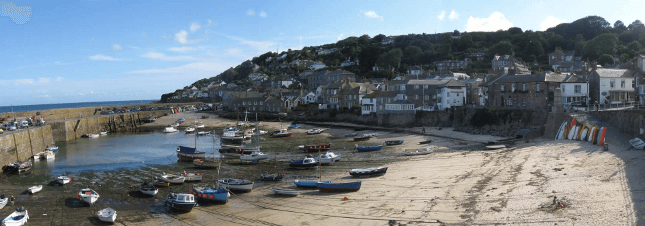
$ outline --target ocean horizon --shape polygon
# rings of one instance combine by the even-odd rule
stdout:
[[[11,112],[23,112],[45,110],[71,108],[89,107],[110,106],[130,105],[143,104],[148,104],[159,100],[128,100],[126,101],[109,101],[89,102],[67,103],[48,104],[28,105],[6,106],[0,106],[0,113]]]

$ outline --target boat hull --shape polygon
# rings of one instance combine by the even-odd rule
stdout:
[[[254,183],[250,181],[243,180],[237,181],[239,180],[230,180],[225,179],[218,181],[218,183],[221,188],[227,189],[233,191],[245,192],[249,192],[253,189]]]
[[[294,183],[297,187],[308,188],[316,188],[318,187],[318,183],[331,183],[331,181],[318,181],[300,180],[295,180]]]
[[[172,210],[180,212],[189,212],[195,207],[196,203],[177,202],[171,201],[166,201],[165,205],[170,207]]]
[[[356,169],[350,170],[349,174],[352,176],[356,177],[359,176],[368,176],[381,175],[385,174],[388,168],[389,167],[378,167],[376,168],[360,169]]]
[[[186,153],[182,152],[178,152],[177,155],[179,161],[186,162],[191,162],[197,159],[205,159],[205,152]]]
[[[357,151],[360,152],[377,151],[382,149],[382,146],[380,145],[376,146],[360,146],[356,147]]]
[[[203,202],[223,203],[227,203],[229,195],[228,191],[225,189],[219,189],[205,188],[201,189],[197,188],[193,188],[190,192],[192,194],[196,196],[198,201]]]
[[[393,141],[386,141],[386,145],[390,146],[399,145],[403,144],[405,142],[402,140],[397,140]]]
[[[295,197],[299,195],[299,191],[295,190],[289,190],[273,189],[273,190],[276,195],[280,195],[285,196]]]
[[[361,181],[356,181],[358,182],[338,183],[317,183],[317,188],[322,192],[348,192],[357,191],[360,189],[361,185]]]
[[[151,196],[155,196],[158,192],[158,189],[153,187],[148,187],[146,188],[140,188],[140,192],[145,195]]]

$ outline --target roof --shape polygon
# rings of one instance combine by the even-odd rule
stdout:
[[[564,81],[567,76],[566,74],[550,73],[546,74],[545,75],[545,81],[548,82],[560,82]]]
[[[547,75],[543,74],[539,74],[517,75],[505,75],[496,80],[492,82],[486,84],[489,85],[495,83],[515,83],[538,82],[562,82],[566,76],[566,75],[552,73]]]
[[[563,83],[584,83],[587,82],[583,79],[575,75],[568,75],[563,81]]]
[[[449,80],[449,82],[448,82],[443,86],[448,87],[465,86],[466,86],[464,82],[460,80]]]
[[[407,85],[432,85],[436,86],[443,85],[449,82],[451,80],[434,79],[418,80],[414,79],[416,80],[407,80]]]
[[[600,77],[607,78],[619,78],[632,77],[633,73],[629,70],[625,69],[613,69],[603,68],[599,68],[595,70],[596,74]]]
[[[414,103],[408,100],[399,100],[392,102],[386,104],[414,104]]]
[[[515,59],[514,56],[510,55],[502,55],[504,56],[495,55],[493,59],[494,60],[513,60]]]
[[[363,98],[368,98],[385,97],[394,97],[399,93],[392,91],[385,92],[383,91],[374,91],[373,93],[363,96]]]

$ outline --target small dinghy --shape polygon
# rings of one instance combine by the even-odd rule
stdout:
[[[195,200],[194,195],[190,194],[180,194],[170,193],[168,195],[164,205],[166,206],[170,206],[173,210],[177,211],[190,212],[197,204]]]
[[[280,175],[276,174],[261,174],[260,176],[260,180],[265,181],[280,181],[284,178],[284,174]]]
[[[391,141],[387,141],[385,142],[387,146],[400,145],[404,143],[404,140],[393,140]]]
[[[356,144],[355,146],[357,151],[360,152],[377,151],[382,149],[382,145],[370,146],[359,146]]]
[[[190,133],[195,132],[195,127],[191,126],[185,129],[185,133]]]
[[[507,148],[506,147],[505,145],[489,145],[485,147],[490,150],[494,150],[503,148]]]
[[[57,182],[63,185],[64,185],[72,181],[72,178],[69,177],[65,175],[61,175],[63,176],[58,176],[57,178]]]
[[[354,169],[350,170],[349,173],[350,175],[355,177],[358,176],[369,176],[380,175],[385,174],[388,168],[389,167],[374,167],[374,168]]]
[[[0,197],[0,209],[4,208],[8,202],[8,197],[7,197],[3,194],[1,194]]]
[[[340,192],[357,191],[360,189],[362,181],[354,181],[356,182],[335,183],[317,183],[317,188],[322,192]]]
[[[307,131],[306,134],[309,135],[321,134],[324,130],[322,129],[314,128],[314,129]]]
[[[186,178],[182,176],[178,176],[171,174],[165,174],[165,173],[158,179],[164,180],[162,181],[168,182],[174,184],[182,184],[184,183]]]
[[[155,196],[158,192],[158,188],[155,187],[153,183],[145,182],[143,182],[140,187],[140,192],[145,195],[151,196]]]
[[[108,133],[108,131],[101,131],[100,130],[99,135],[107,135]]]
[[[100,220],[104,222],[109,222],[114,223],[116,219],[117,215],[116,211],[114,209],[110,208],[106,208],[99,211],[97,211],[97,216],[99,219]]]
[[[317,188],[317,184],[320,183],[331,183],[331,181],[319,181],[301,180],[296,180],[293,182],[297,187],[308,188]]]
[[[426,148],[418,149],[406,149],[406,151],[402,153],[403,156],[407,156],[424,155],[429,154],[433,152],[433,148],[429,147],[424,147]]]
[[[218,185],[223,188],[226,189],[233,190],[231,191],[250,192],[253,188],[254,182],[248,180],[238,179],[225,178],[223,179],[219,179],[218,181]]]
[[[184,170],[184,173],[180,175],[184,177],[185,177],[185,181],[202,181],[203,174],[201,173],[195,173],[185,172]]]
[[[276,195],[289,196],[294,197],[299,195],[299,191],[297,190],[287,190],[277,189],[273,189],[273,190]]]
[[[43,186],[41,185],[36,185],[38,186],[33,186],[29,188],[28,189],[29,193],[33,194],[38,192],[42,190]]]
[[[642,140],[638,138],[633,138],[635,139],[630,139],[629,142],[634,148],[641,150],[645,147],[645,142]]]
[[[78,199],[86,203],[90,206],[92,206],[98,199],[100,197],[98,193],[91,189],[87,188],[85,189],[81,189],[78,194]]]
[[[21,226],[25,224],[29,218],[27,210],[22,207],[20,207],[6,218],[3,220],[2,225],[5,226]]]

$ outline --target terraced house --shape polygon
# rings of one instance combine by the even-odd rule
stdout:
[[[558,87],[567,75],[551,73],[549,74],[510,75],[504,75],[483,84],[488,87],[488,103],[490,107],[499,108],[513,108],[536,109],[540,109],[549,111],[554,102],[554,89]]]

